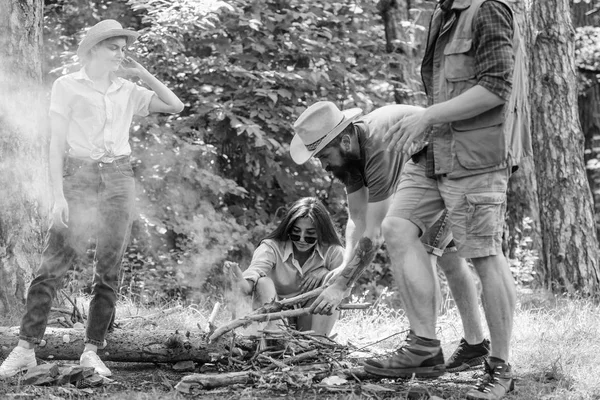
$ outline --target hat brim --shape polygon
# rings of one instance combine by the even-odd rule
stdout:
[[[108,39],[112,37],[125,37],[128,46],[134,43],[140,35],[138,32],[126,29],[111,29],[98,34],[86,35],[79,46],[77,52],[78,58],[83,59],[92,48],[97,44],[104,40]]]
[[[290,145],[290,155],[294,162],[299,165],[303,164],[307,161],[314,155],[320,151],[325,147],[336,137],[352,122],[358,118],[363,112],[361,108],[351,108],[353,109],[343,110],[344,118],[337,126],[328,133],[314,150],[309,151],[304,144],[298,134],[295,134]]]

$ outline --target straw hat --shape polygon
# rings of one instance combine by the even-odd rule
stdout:
[[[109,19],[99,22],[89,29],[78,46],[77,54],[80,59],[83,59],[92,48],[93,46],[106,39],[113,37],[125,37],[128,46],[135,42],[135,40],[139,37],[139,33],[131,30],[124,29],[120,23],[115,20]]]
[[[328,101],[319,101],[306,109],[295,122],[293,127],[295,134],[290,145],[290,154],[293,160],[298,164],[303,164],[327,145],[352,122],[362,114],[362,110],[358,108],[354,108],[342,111],[332,102]]]

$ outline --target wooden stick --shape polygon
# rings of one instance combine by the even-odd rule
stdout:
[[[71,303],[74,309],[75,314],[79,321],[83,323],[84,319],[78,308],[76,304],[68,295],[64,289],[62,290],[61,291],[62,295]]]
[[[308,300],[316,297],[324,291],[325,287],[321,287],[301,294],[297,296],[293,297],[287,299],[277,300],[271,303],[264,305],[253,312],[252,315],[257,314],[261,314],[272,313],[280,311],[287,306],[302,303]]]
[[[288,367],[286,364],[272,358],[263,354],[259,354],[258,358],[261,359],[263,359],[271,363],[275,366],[279,368],[284,368]]]
[[[210,315],[207,322],[208,322],[208,332],[209,334],[215,331],[217,327],[215,326],[214,322],[218,314],[221,304],[220,302],[216,302]]]
[[[308,351],[299,354],[298,355],[283,359],[282,362],[284,364],[290,364],[299,362],[308,359],[315,357],[320,353],[320,351],[316,349]]]
[[[177,391],[185,393],[193,393],[194,390],[201,389],[205,390],[237,384],[250,384],[260,375],[260,371],[244,371],[240,372],[233,372],[218,374],[191,374],[183,377],[175,387]],[[327,363],[319,363],[321,364],[304,365],[293,367],[292,371],[300,373],[307,373],[314,374],[316,379],[321,379],[332,374],[339,374],[348,379],[363,379],[367,377],[378,379],[378,377],[366,373],[362,367],[350,368],[336,368]],[[278,372],[268,372],[272,374],[281,374]]]
[[[251,314],[233,321],[215,330],[209,338],[209,344],[227,332],[237,328],[246,326],[254,322],[271,321],[286,318],[290,318],[302,316],[310,314],[310,307],[305,308],[295,309],[270,313],[256,314]],[[338,309],[344,310],[348,306],[357,306],[355,305],[347,305],[343,304],[338,306]],[[363,308],[367,308],[369,306],[360,306]]]

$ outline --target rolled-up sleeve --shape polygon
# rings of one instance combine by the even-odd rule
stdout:
[[[249,267],[243,272],[243,276],[245,279],[253,281],[255,284],[259,277],[267,276],[268,274],[276,264],[276,254],[273,248],[265,242],[259,245],[253,254],[252,260]]]
[[[152,91],[136,84],[133,84],[133,88],[131,94],[130,100],[133,106],[134,115],[143,116],[147,116],[149,113],[149,106],[155,93]]]
[[[325,262],[325,266],[328,270],[332,270],[338,268],[342,264],[344,255],[344,248],[340,246],[334,245],[328,249],[326,256]]]
[[[489,0],[482,4],[473,21],[473,34],[474,40],[476,73],[478,78],[478,84],[508,102],[512,86],[512,76],[514,65],[513,40],[513,18],[509,9],[503,4],[493,0]]]
[[[65,80],[61,77],[54,82],[52,87],[49,112],[68,118],[70,113],[69,100],[69,93],[65,86]]]

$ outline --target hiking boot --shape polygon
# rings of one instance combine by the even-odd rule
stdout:
[[[495,400],[502,399],[506,393],[514,390],[514,381],[510,365],[506,363],[495,364],[492,368],[487,360],[484,362],[485,374],[474,387],[467,394],[467,400]]]
[[[80,365],[84,367],[93,367],[96,373],[103,376],[108,377],[112,375],[111,371],[110,371],[94,351],[86,351],[81,354],[80,360]]]
[[[369,359],[364,362],[364,367],[365,371],[374,375],[398,378],[409,378],[414,375],[417,377],[437,377],[442,375],[445,371],[444,359],[439,340],[425,340],[418,337],[411,331],[408,335],[406,340],[406,344],[389,357],[381,359]]]
[[[484,339],[481,343],[472,345],[468,344],[464,338],[462,338],[458,346],[446,363],[446,371],[451,372],[457,372],[466,370],[470,368],[482,366],[486,358],[489,354],[490,348],[490,342],[488,339]]]
[[[24,371],[34,367],[37,365],[34,349],[27,349],[23,347],[16,346],[0,366],[0,379],[11,377],[22,371]]]

